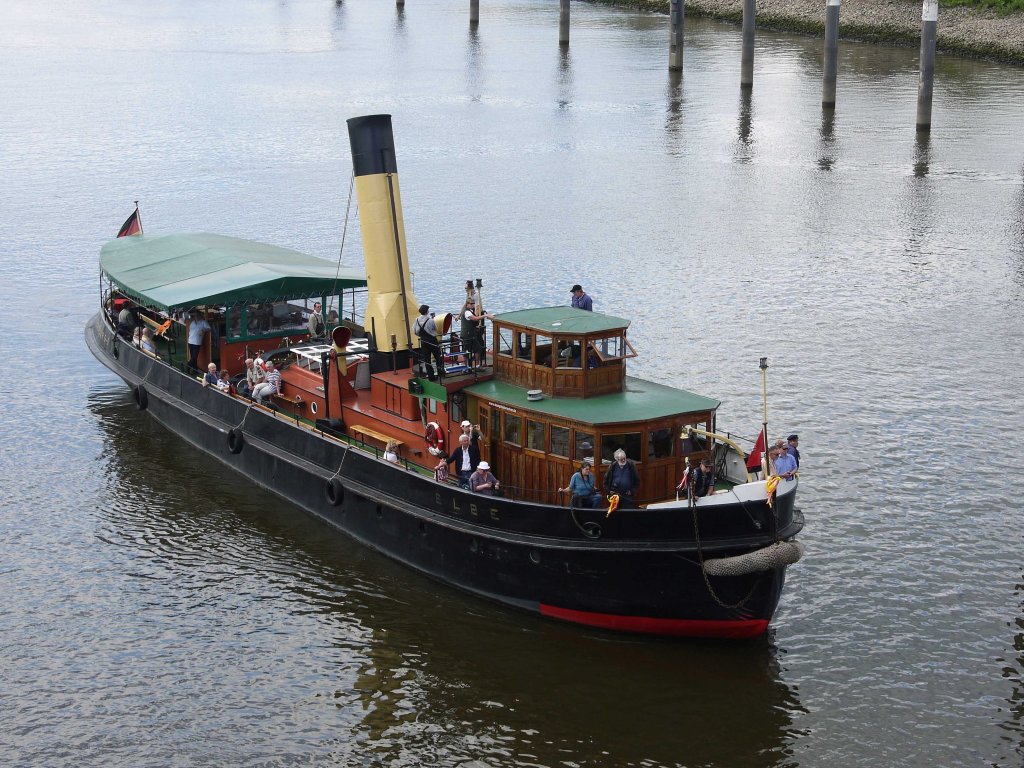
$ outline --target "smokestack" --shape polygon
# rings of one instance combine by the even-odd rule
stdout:
[[[365,328],[373,334],[376,348],[383,352],[389,350],[392,336],[396,339],[399,350],[410,350],[417,345],[411,329],[412,322],[418,315],[418,304],[411,287],[393,136],[390,115],[371,115],[348,119],[348,125],[363,243],[368,292]],[[408,359],[408,351],[402,357]]]

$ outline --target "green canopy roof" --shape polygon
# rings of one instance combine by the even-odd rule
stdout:
[[[366,286],[365,273],[349,268],[339,268],[334,262],[273,245],[213,234],[200,233],[171,235],[159,237],[133,236],[117,238],[102,247],[100,261],[102,270],[124,292],[139,302],[168,311],[202,305],[219,305],[317,297],[336,294],[340,289]]]
[[[699,413],[717,409],[721,402],[691,392],[631,377],[626,377],[624,391],[586,398],[546,397],[541,400],[529,400],[526,389],[493,379],[466,387],[466,391],[485,401],[491,401],[513,407],[520,411],[534,411],[588,424],[600,425],[649,420],[680,414]]]
[[[629,320],[599,313],[566,306],[557,306],[522,310],[503,313],[496,315],[495,321],[525,327],[548,335],[561,334],[580,335],[622,330],[628,327]]]

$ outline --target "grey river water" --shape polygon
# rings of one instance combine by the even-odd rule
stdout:
[[[915,141],[916,50],[842,44],[836,117],[821,118],[821,41],[759,32],[753,95],[740,96],[738,27],[688,19],[684,76],[667,73],[667,18],[574,2],[571,48],[557,48],[558,4],[552,0],[484,0],[478,31],[469,30],[466,0],[359,0],[162,0],[5,0],[0,6],[0,343],[5,381],[0,435],[0,766],[55,766],[1016,766],[1024,762],[1024,554],[1021,547],[1022,345],[1024,341],[1024,81],[1021,70],[939,56],[932,137]],[[805,559],[793,568],[769,637],[749,644],[666,642],[609,635],[536,619],[466,597],[368,552],[197,453],[134,409],[128,390],[88,355],[81,328],[97,307],[97,253],[140,199],[146,234],[210,230],[336,257],[342,242],[351,166],[344,120],[381,111],[393,114],[409,250],[420,300],[454,310],[466,277],[482,277],[490,310],[569,302],[568,287],[581,281],[602,311],[633,318],[634,373],[721,398],[720,424],[752,437],[760,419],[759,356],[768,355],[772,434],[801,433]],[[361,262],[358,226],[345,234],[344,261]]]

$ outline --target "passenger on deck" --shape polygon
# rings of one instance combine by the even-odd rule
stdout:
[[[779,452],[775,462],[775,474],[788,481],[793,480],[798,468],[797,462],[788,452],[789,445],[780,441],[781,445],[777,445],[775,449]]]
[[[568,491],[572,493],[571,508],[598,508],[602,502],[602,495],[595,490],[595,480],[590,462],[584,461],[577,472],[573,474],[567,487],[558,489],[559,493]]]
[[[429,313],[429,306],[425,304],[419,307],[419,316],[413,324],[413,332],[420,340],[421,348],[420,353],[422,363],[425,367],[428,378],[434,379],[434,369],[432,362],[436,364],[437,376],[443,379],[445,371],[441,350],[438,340],[438,330],[434,319]]]
[[[791,434],[787,439],[789,447],[789,455],[795,459],[798,469],[800,462],[800,456],[798,448],[798,444],[799,438],[797,434]]]
[[[593,302],[591,297],[585,293],[581,285],[576,284],[571,288],[572,299],[571,306],[577,308],[589,311],[593,311]]]
[[[395,440],[389,440],[386,446],[383,457],[386,461],[397,464],[401,462],[398,455],[398,442]]]
[[[156,356],[157,352],[152,329],[148,328],[143,329],[140,347],[146,353]]]
[[[211,362],[207,367],[207,371],[203,377],[202,384],[204,387],[209,386],[217,386],[219,382],[219,377],[216,364]]]
[[[472,425],[469,420],[462,420],[461,425],[462,433],[469,436],[472,445],[479,448],[479,441],[482,435],[478,425]]]
[[[484,321],[495,316],[490,313],[477,314],[475,300],[470,297],[466,301],[460,313],[461,325],[460,334],[468,356],[468,364],[470,368],[486,366],[485,335]]]
[[[132,345],[138,348],[141,348],[142,336],[142,327],[136,327],[133,334],[132,339]]]
[[[273,361],[267,360],[265,364],[266,369],[265,380],[253,388],[252,396],[258,403],[263,404],[264,399],[280,392],[281,378],[281,373],[277,371]]]
[[[254,365],[254,360],[248,357],[245,361],[245,379],[239,382],[239,387],[242,394],[251,397],[256,385],[263,382],[264,378],[264,374],[263,370],[260,366]]]
[[[694,471],[692,480],[694,496],[698,498],[715,494],[715,484],[712,464],[709,458],[705,458],[700,461],[699,467]]]
[[[474,492],[489,496],[493,496],[498,489],[500,484],[497,479],[490,471],[489,464],[485,461],[480,461],[476,470],[471,476],[469,480],[470,489]]]
[[[617,449],[613,454],[614,461],[609,467],[606,473],[604,483],[605,491],[609,496],[615,494],[619,496],[619,508],[633,507],[633,497],[639,488],[640,478],[634,462],[628,459],[623,449]]]
[[[127,339],[131,339],[135,325],[135,317],[130,308],[125,304],[119,313],[117,319],[117,330],[120,335]]]
[[[326,326],[324,321],[320,302],[314,302],[313,310],[308,319],[308,326],[310,339],[319,339],[324,337],[326,330]]]
[[[190,315],[191,321],[189,325],[187,342],[189,353],[189,359],[188,364],[191,370],[198,370],[198,359],[203,343],[205,334],[211,331],[210,325],[200,312],[194,310]]]
[[[459,444],[446,459],[445,464],[454,464],[454,469],[459,478],[460,487],[469,488],[469,478],[477,468],[480,462],[480,452],[478,447],[472,444],[468,435],[462,433],[459,437]]]
[[[219,378],[217,385],[218,389],[228,394],[235,394],[235,389],[231,382],[230,373],[225,369],[220,371]]]

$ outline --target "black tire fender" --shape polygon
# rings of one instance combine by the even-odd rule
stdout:
[[[233,454],[239,454],[244,447],[244,438],[242,430],[233,428],[228,431],[227,439],[229,452]]]
[[[132,388],[133,398],[139,410],[146,410],[148,406],[148,394],[144,386],[141,384]]]
[[[340,479],[333,477],[325,484],[325,493],[327,501],[333,506],[339,506],[344,501],[345,489]]]

